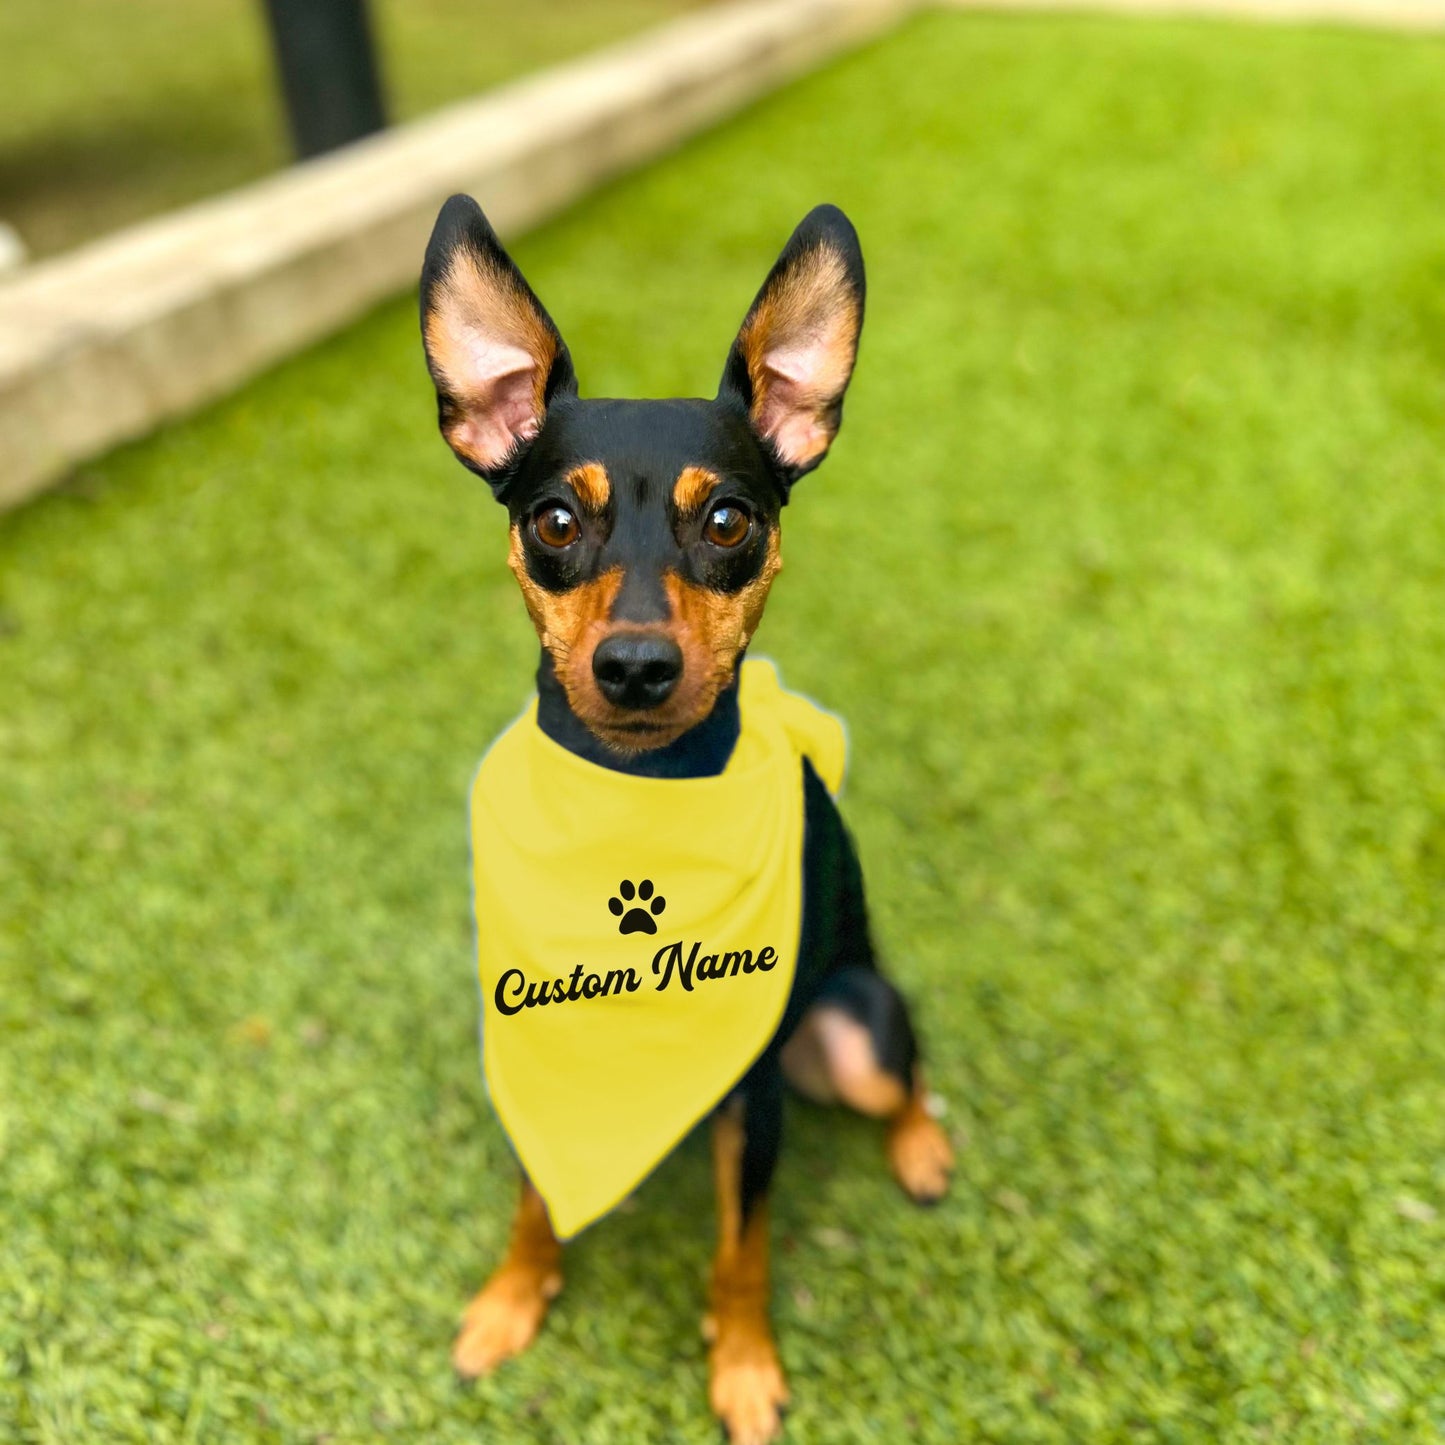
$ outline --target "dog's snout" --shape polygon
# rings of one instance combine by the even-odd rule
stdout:
[[[593,659],[593,672],[599,688],[606,699],[615,706],[631,709],[645,709],[660,706],[674,692],[683,670],[683,658],[679,646],[668,638],[656,635],[619,633],[609,637],[597,646]]]

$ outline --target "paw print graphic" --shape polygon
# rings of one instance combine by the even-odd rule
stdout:
[[[636,932],[656,934],[657,925],[653,916],[662,913],[666,906],[666,899],[660,895],[655,895],[652,882],[645,878],[635,888],[631,880],[622,880],[618,891],[620,895],[609,898],[608,907],[612,914],[620,918],[618,932],[624,935]],[[633,906],[627,907],[635,898],[638,902]]]

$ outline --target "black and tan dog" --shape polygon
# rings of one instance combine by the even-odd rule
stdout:
[[[780,565],[780,514],[794,484],[823,459],[838,428],[863,318],[865,272],[855,230],[840,210],[819,206],[799,224],[749,311],[729,354],[715,400],[581,400],[568,348],[473,200],[454,196],[439,216],[425,259],[420,302],[427,360],[437,390],[441,431],[461,462],[486,480],[509,512],[511,566],[541,640],[538,723],[556,743],[603,767],[649,777],[693,777],[721,773],[739,732],[738,669]],[[735,1445],[771,1440],[787,1395],[768,1317],[768,1189],[781,1142],[783,1079],[817,1102],[839,1102],[887,1122],[887,1157],[904,1191],[922,1203],[943,1195],[952,1161],[948,1139],[925,1109],[915,1036],[901,995],[880,975],[870,941],[859,860],[831,797],[805,760],[802,932],[794,987],[776,1036],[715,1114],[714,1145],[719,1231],[708,1318],[711,1402]],[[561,1250],[538,1194],[524,1178],[507,1256],[467,1312],[452,1358],[466,1376],[488,1371],[530,1344],[562,1282]]]

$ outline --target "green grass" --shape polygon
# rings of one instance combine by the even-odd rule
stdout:
[[[776,1314],[798,1442],[1429,1442],[1445,1431],[1445,220],[1445,45],[1340,32],[940,15],[808,82],[523,241],[517,254],[564,329],[592,394],[707,391],[752,291],[796,218],[825,197],[854,214],[872,267],[864,350],[839,446],[786,513],[785,570],[759,640],[791,681],[847,715],[855,748],[848,799],[882,941],[917,1010],[963,1152],[955,1194],[935,1212],[910,1209],[887,1178],[874,1125],[796,1106],[776,1192]],[[0,1300],[0,1439],[23,1441],[713,1442],[697,1328],[712,1228],[706,1143],[694,1138],[637,1199],[571,1248],[567,1291],[531,1355],[473,1390],[452,1381],[446,1351],[458,1311],[503,1245],[513,1177],[478,1077],[463,800],[475,759],[524,698],[535,645],[504,563],[504,516],[438,441],[408,299],[195,420],[86,469],[75,485],[0,523]]]
[[[250,180],[286,164],[291,154],[260,0],[7,0],[0,8],[0,56],[5,57],[0,96],[0,219],[15,224],[33,253],[46,255],[121,225]],[[687,9],[696,0],[374,0],[370,5],[392,117],[406,119],[563,57],[574,55]]]

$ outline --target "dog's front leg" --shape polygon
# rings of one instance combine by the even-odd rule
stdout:
[[[484,1288],[470,1303],[451,1355],[456,1371],[468,1378],[488,1373],[503,1361],[521,1353],[535,1338],[550,1304],[562,1289],[561,1246],[553,1231],[541,1195],[524,1175],[507,1254]]]
[[[710,1343],[710,1401],[727,1432],[730,1445],[764,1445],[780,1433],[780,1410],[787,1404],[787,1391],[769,1320],[769,1221],[766,1195],[781,1141],[782,1076],[775,1055],[769,1054],[754,1067],[740,1091],[729,1099],[716,1116],[713,1140],[719,1233],[711,1284],[710,1311],[703,1330]]]

